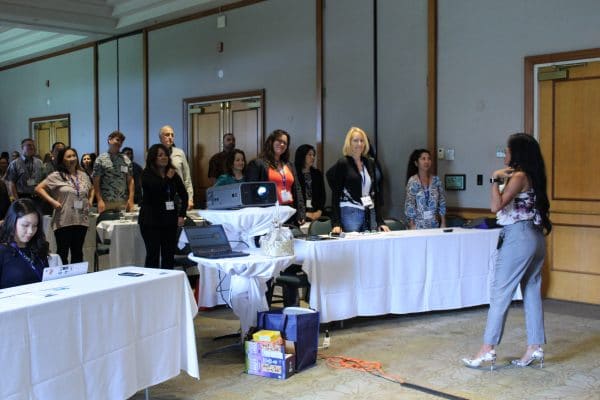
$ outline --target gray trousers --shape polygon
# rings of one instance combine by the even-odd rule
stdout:
[[[522,221],[502,228],[503,243],[498,252],[490,286],[490,305],[484,337],[484,344],[499,345],[502,336],[508,309],[519,283],[522,289],[528,345],[545,344],[543,309],[541,295],[541,275],[545,254],[545,240],[541,230],[530,221]]]

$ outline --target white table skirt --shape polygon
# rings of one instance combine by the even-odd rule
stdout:
[[[253,237],[263,235],[269,232],[273,226],[273,221],[279,212],[279,221],[284,222],[288,220],[295,212],[294,208],[287,206],[273,206],[269,207],[249,207],[236,210],[199,210],[200,216],[213,224],[222,224],[230,242],[241,241],[245,243],[250,247],[255,247]]]
[[[87,399],[125,399],[142,389],[170,379],[184,370],[194,377],[199,378],[199,372],[193,321],[197,309],[186,275],[179,271],[167,271],[130,267],[126,267],[57,280],[0,290],[0,366],[0,399],[42,399],[78,400]],[[142,277],[118,276],[123,271],[142,272]]]
[[[198,264],[199,293],[198,298],[198,306],[210,308],[219,305],[227,304],[229,298],[230,286],[230,275],[217,269]]]
[[[240,318],[243,334],[247,333],[249,328],[256,325],[257,312],[268,310],[268,306],[265,295],[267,289],[266,282],[294,262],[294,256],[280,257],[270,257],[262,255],[259,250],[252,250],[250,256],[245,257],[218,259],[211,259],[195,257],[190,253],[189,258],[203,266],[218,269],[230,275],[230,281],[229,304],[236,315]]]
[[[351,235],[342,239],[310,242],[312,241],[295,240],[295,251],[311,281],[310,306],[320,311],[322,322],[342,320],[358,316],[371,316],[392,313],[398,314],[467,307],[489,303],[489,277],[494,258],[499,230],[473,230],[454,228],[453,232],[445,233],[440,229],[413,231],[399,231],[366,235]]]
[[[129,265],[138,265],[143,266],[145,263],[146,251],[145,246],[138,223],[130,220],[106,220],[99,223],[96,228],[97,232],[102,240],[107,239],[111,239],[109,254],[109,268],[112,268]]]

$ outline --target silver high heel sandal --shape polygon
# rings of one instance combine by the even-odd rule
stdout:
[[[540,368],[543,368],[544,362],[544,352],[543,348],[540,347],[532,353],[528,359],[524,361],[519,360],[521,359],[516,359],[511,361],[511,364],[516,366],[519,367],[524,367],[528,366],[534,362],[536,361],[540,363]]]
[[[471,359],[467,358],[463,358],[462,361],[465,366],[472,368],[476,368],[480,367],[484,363],[490,363],[490,371],[493,371],[495,365],[496,359],[496,355],[495,348],[483,354],[481,357]]]

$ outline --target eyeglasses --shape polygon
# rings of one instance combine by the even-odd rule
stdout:
[[[289,144],[285,141],[280,139],[275,139],[275,142],[279,143],[281,145],[286,146]]]

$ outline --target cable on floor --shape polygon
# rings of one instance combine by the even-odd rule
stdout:
[[[327,356],[319,355],[319,359],[324,360],[329,367],[336,369],[350,369],[368,373],[375,376],[411,389],[419,391],[442,398],[452,400],[468,400],[462,397],[456,396],[429,388],[407,382],[399,376],[388,374],[385,372],[381,363],[376,361],[369,361],[343,356]]]

